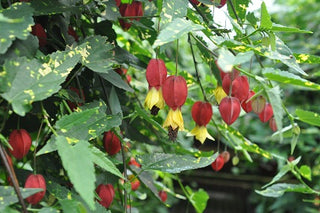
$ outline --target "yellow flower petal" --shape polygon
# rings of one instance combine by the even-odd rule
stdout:
[[[190,134],[192,135],[203,144],[206,138],[207,138],[214,141],[215,140],[208,132],[206,127],[204,126],[200,126],[196,125],[194,129],[191,130]]]
[[[167,127],[171,126],[174,131],[178,126],[179,128],[179,130],[184,130],[184,124],[182,114],[180,110],[181,109],[178,109],[174,110],[170,109],[166,119],[163,125],[163,127]]]
[[[160,109],[164,108],[165,103],[162,94],[162,92],[161,87],[158,91],[155,87],[153,87],[148,91],[144,104],[145,108],[146,107],[150,110],[151,110],[153,106],[157,106]]]
[[[226,94],[221,86],[218,86],[214,91],[214,95],[216,100],[218,103],[219,105],[221,101],[221,100],[228,95]]]

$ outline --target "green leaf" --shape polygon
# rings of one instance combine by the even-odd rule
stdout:
[[[261,7],[261,19],[260,28],[264,30],[265,29],[269,30],[272,29],[272,24],[271,17],[268,12],[266,7],[265,2],[262,2]]]
[[[128,83],[123,80],[120,75],[113,70],[114,69],[110,69],[108,70],[104,70],[104,73],[98,73],[102,78],[108,81],[115,86],[121,89],[125,90],[129,92],[133,92],[134,91],[128,84]]]
[[[80,140],[79,142],[74,145],[69,145],[67,138],[61,136],[57,136],[56,141],[58,152],[61,158],[63,166],[66,170],[71,181],[75,189],[86,202],[93,211],[95,208],[94,196],[95,182],[96,178],[95,177],[94,169],[94,165],[92,161],[92,153],[89,148],[90,144],[88,142]]]
[[[111,173],[121,178],[125,178],[123,176],[116,166],[108,159],[107,155],[95,147],[93,146],[90,147],[90,148],[92,155],[92,161],[100,167],[106,171]]]
[[[294,53],[296,54],[292,54],[295,56],[296,60],[297,63],[301,63],[316,64],[320,64],[320,56],[307,54],[300,54]]]
[[[290,165],[286,165],[282,167],[276,176],[274,176],[272,180],[267,184],[261,187],[264,188],[265,188],[273,184],[281,179],[284,175],[288,173],[291,169]]]
[[[186,189],[189,194],[188,199],[191,203],[195,209],[197,213],[201,213],[206,209],[208,198],[209,200],[209,196],[207,192],[200,188],[197,192],[193,192],[191,188],[188,186],[186,186]]]
[[[233,5],[238,17],[241,21],[243,23],[245,21],[246,13],[247,8],[249,4],[249,0],[232,0]],[[237,18],[234,13],[230,3],[227,3],[227,7],[229,15],[234,19],[238,19]]]
[[[209,165],[215,160],[219,153],[215,153],[213,156],[209,157],[200,157],[198,158],[188,155],[164,154],[166,153],[154,153],[152,154],[148,154],[137,156],[138,159],[144,170],[159,170],[164,172],[173,173],[178,173],[182,171],[200,168],[205,167]]]
[[[186,20],[182,18],[178,18],[168,24],[165,28],[161,30],[154,44],[153,43],[153,48],[155,48],[159,46],[161,46],[168,43],[180,38],[190,32],[194,31],[198,31],[204,29],[204,27],[198,24],[195,24],[189,20]]]
[[[59,200],[70,199],[72,198],[72,194],[71,191],[57,183],[53,180],[51,179],[50,178],[48,182],[47,180],[47,189],[50,193],[52,195],[57,199]]]
[[[312,111],[307,111],[299,109],[295,109],[297,110],[295,112],[298,117],[299,120],[306,123],[316,126],[320,127],[320,115],[318,113],[310,112]]]
[[[294,192],[305,193],[309,194],[313,193],[310,189],[305,186],[301,184],[292,184],[278,183],[280,184],[275,184],[269,187],[264,190],[260,191],[259,190],[255,190],[255,192],[263,196],[276,198],[281,196],[286,192]]]
[[[62,52],[58,51],[46,57],[47,63],[43,63],[35,59],[29,61],[26,57],[18,58],[5,62],[3,71],[0,75],[2,77],[2,81],[0,85],[0,91],[5,92],[0,95],[10,103],[11,103],[14,111],[21,116],[30,111],[32,107],[31,104],[36,101],[42,100],[50,96],[55,93],[61,88],[60,84],[64,82],[67,76],[78,62],[80,57],[73,51],[66,51]]]
[[[39,1],[31,1],[31,5],[35,10],[35,14],[36,16],[43,15],[47,15],[61,13],[65,12],[72,11],[72,13],[79,13],[81,8],[81,7],[76,6],[72,5],[72,2],[74,1],[70,1],[70,5],[60,3],[59,1],[43,0]]]
[[[298,33],[313,33],[312,31],[302,30],[301,30],[298,28],[293,27],[289,27],[278,24],[273,24],[271,30],[274,32],[283,32]]]
[[[306,165],[302,165],[299,169],[299,172],[301,175],[302,176],[308,180],[311,181],[312,179],[311,173],[311,169],[310,167]]]
[[[313,89],[320,90],[320,85],[307,80],[300,77],[300,76],[290,73],[286,71],[282,71],[278,69],[270,68],[264,68],[263,71],[263,75],[269,79],[270,80],[277,81],[282,83],[295,85]]]
[[[87,213],[87,211],[83,204],[80,202],[76,200],[75,200],[63,199],[65,200],[60,200],[59,203],[61,204],[63,212],[74,213]]]
[[[33,18],[33,9],[27,4],[22,2],[13,4],[9,7],[3,10],[0,9],[0,15],[4,21],[1,21],[0,40],[0,54],[5,53],[14,40],[17,38],[24,40],[27,38],[31,31],[31,27],[34,23]]]
[[[9,186],[0,186],[0,211],[3,212],[1,211],[7,207],[5,206],[8,206],[18,202],[18,198],[13,187]],[[26,198],[38,192],[43,191],[43,189],[38,189],[36,188],[32,189],[28,189],[20,188],[21,193],[23,198]]]
[[[168,0],[163,0],[162,3],[162,7],[160,15],[161,25],[161,30],[167,24],[172,22],[174,19],[178,18],[182,18],[186,16],[187,15],[188,1],[182,0],[174,0],[176,1]]]
[[[60,211],[54,208],[50,207],[44,207],[40,209],[39,213],[59,213]]]
[[[251,59],[254,55],[254,52],[252,51],[246,51],[248,52],[238,53],[235,57],[235,59],[233,63],[234,65],[238,65],[244,63],[245,63],[251,60]]]
[[[219,67],[225,72],[231,72],[234,64],[235,58],[235,56],[227,49],[223,47],[219,49],[219,56],[217,62]]]

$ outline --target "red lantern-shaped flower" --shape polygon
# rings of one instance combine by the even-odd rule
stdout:
[[[227,0],[216,0],[214,1],[218,3],[216,6],[217,8],[221,8],[222,7],[226,4]],[[219,1],[220,1],[221,2],[219,2]]]
[[[171,76],[167,78],[163,84],[162,89],[163,93],[163,97],[166,103],[170,108],[169,112],[165,121],[163,125],[164,127],[168,127],[169,131],[169,136],[171,140],[175,140],[177,133],[178,130],[184,130],[184,126],[183,119],[180,108],[185,103],[187,96],[188,92],[187,85],[185,79],[181,76]]]
[[[104,133],[103,141],[105,150],[109,155],[113,155],[117,154],[120,150],[121,148],[121,143],[119,139],[112,131],[109,131]]]
[[[143,16],[143,13],[142,2],[138,1],[134,1],[130,4],[121,4],[119,8],[120,9],[120,13],[122,17],[138,17]],[[131,24],[128,19],[121,19],[119,20],[120,24],[124,30],[128,30],[131,26]],[[131,22],[132,20],[136,20],[139,21],[141,19],[139,18],[130,18]]]
[[[167,192],[163,190],[162,190],[160,191],[159,192],[159,196],[163,203],[164,202],[167,200]]]
[[[44,196],[46,192],[46,183],[44,178],[42,175],[38,174],[37,175],[31,174],[27,179],[25,183],[24,189],[25,188],[41,188],[44,190],[32,195],[27,198],[26,199],[27,202],[34,205],[40,202]]]
[[[28,132],[26,130],[22,129],[18,130],[13,130],[10,135],[9,138],[9,143],[13,149],[14,150],[9,149],[9,151],[14,157],[18,159],[22,159],[28,152],[30,149],[32,141],[30,136]]]
[[[262,96],[261,95],[257,97],[253,99],[252,98],[252,102],[251,104],[253,112],[258,113],[256,114],[260,114],[265,107],[266,103],[266,99]]]
[[[224,165],[224,159],[220,154],[216,159],[211,165],[211,166],[214,171],[218,171],[222,169]]]
[[[237,120],[236,119],[239,117],[240,111],[240,103],[238,99],[233,97],[228,97],[230,96],[226,97],[220,102],[219,109],[222,119],[229,125],[230,125]]]
[[[189,2],[195,5],[199,5],[201,3],[197,0],[189,0]]]
[[[195,138],[201,142],[202,143],[204,143],[205,139],[208,138],[212,140],[214,140],[214,139],[208,132],[206,126],[210,121],[213,113],[211,104],[207,102],[203,102],[199,101],[197,102],[195,102],[192,108],[192,117],[195,122],[196,122],[196,126],[190,133],[195,136]]]
[[[41,24],[38,23],[33,26],[32,25],[32,29],[31,33],[36,36],[38,37],[39,42],[39,46],[42,47],[46,45],[47,43],[47,36],[45,31]]]
[[[271,130],[275,132],[276,130],[277,132],[277,127],[276,122],[274,117],[272,117],[269,121],[269,126],[271,129]]]
[[[247,99],[242,102],[241,105],[242,109],[246,112],[248,113],[252,111],[252,100],[249,100],[251,97],[255,95],[255,92],[253,91],[249,91],[249,93]]]
[[[237,77],[232,81],[230,75],[226,75],[223,80],[222,82],[222,86],[224,90],[229,95],[231,82],[232,82],[232,86],[231,96],[238,98],[240,102],[241,102],[247,99],[249,92],[249,84],[248,80],[246,76],[239,76]]]
[[[223,157],[224,161],[224,163],[227,163],[230,159],[230,153],[227,151],[223,151],[220,155]]]
[[[114,198],[115,193],[113,185],[109,184],[103,185],[105,184],[100,184],[96,189],[96,193],[97,193],[101,200],[98,201],[100,204],[106,208],[108,208],[111,204]]]
[[[77,34],[71,25],[70,27],[69,25],[68,30],[68,34],[72,36],[75,40],[76,41],[78,42],[79,38]]]
[[[140,168],[141,166],[135,159],[134,157],[131,157],[129,162],[128,165],[133,165]]]
[[[163,60],[159,59],[151,59],[147,67],[146,72],[146,78],[149,84],[149,91],[146,97],[144,105],[150,110],[151,110],[151,114],[156,115],[160,109],[164,108],[164,104],[165,105],[162,93],[162,85],[166,79],[167,75],[167,69]]]
[[[133,191],[137,190],[140,186],[140,182],[138,178],[133,175],[129,175],[128,178],[130,180],[131,184],[131,188]]]
[[[117,7],[119,7],[121,3],[121,0],[115,0]]]
[[[273,111],[272,107],[270,103],[266,103],[265,107],[259,115],[260,120],[265,123],[266,122],[270,120],[273,115]]]

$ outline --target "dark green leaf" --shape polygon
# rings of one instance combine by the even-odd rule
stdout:
[[[152,154],[147,154],[139,156],[138,157],[139,162],[142,164],[142,169],[147,170],[159,170],[164,172],[173,173],[178,173],[182,171],[200,168],[205,167],[209,165],[215,160],[219,153],[215,153],[213,156],[209,157],[201,157],[197,158],[189,155],[180,155],[172,154],[158,153],[154,153]]]
[[[121,89],[123,89],[129,92],[133,92],[133,90],[128,84],[128,83],[123,80],[120,75],[113,70],[114,69],[110,69],[108,70],[104,70],[104,73],[98,73],[102,78],[108,81],[115,86]]]
[[[85,207],[84,207],[82,203],[76,200],[72,200],[67,199],[63,200],[59,200],[61,201],[59,203],[61,204],[63,212],[74,213],[87,213],[87,211]]]
[[[96,180],[94,170],[94,165],[92,161],[92,154],[89,147],[90,145],[88,142],[80,140],[74,145],[69,144],[67,138],[61,136],[57,136],[56,141],[58,152],[61,158],[63,166],[66,170],[71,181],[75,189],[80,195],[84,199],[91,209],[95,209],[94,197],[95,181]]]
[[[52,195],[57,199],[59,200],[70,199],[72,198],[72,194],[71,191],[57,183],[52,180],[49,179],[49,181],[47,181],[47,189],[50,193]]]
[[[80,7],[73,5],[69,5],[63,4],[58,1],[44,0],[40,0],[42,1],[31,1],[31,5],[35,10],[35,15],[39,16],[40,15],[46,15],[60,13],[71,11],[75,13],[78,12],[80,12]],[[70,3],[72,2],[74,1],[70,1]]]
[[[312,125],[319,126],[320,128],[320,115],[318,113],[310,112],[312,111],[307,111],[299,109],[295,109],[297,110],[295,112],[298,117],[299,120]]]
[[[262,2],[261,7],[261,19],[260,28],[262,29],[270,29],[268,30],[272,29],[272,24],[271,17],[268,12],[266,7],[265,2]]]
[[[308,180],[311,181],[312,179],[311,173],[311,169],[310,167],[306,165],[302,165],[299,169],[299,172],[301,175],[302,176]]]
[[[301,184],[292,184],[278,183],[280,184],[275,184],[261,191],[255,190],[255,192],[263,196],[276,198],[281,196],[286,192],[293,192],[306,193],[308,194],[313,193],[312,191],[305,186]]]
[[[235,12],[236,12],[238,17],[242,23],[245,21],[246,14],[246,10],[250,1],[248,0],[232,0],[232,5],[234,6]],[[229,15],[234,19],[236,19],[236,17],[232,8],[230,2],[227,3],[228,11]]]
[[[41,208],[42,209],[38,212],[41,213],[59,213],[60,211],[54,208],[50,207],[45,207]]]

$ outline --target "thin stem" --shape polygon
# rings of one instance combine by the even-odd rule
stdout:
[[[129,19],[144,18],[156,18],[161,16],[157,15],[154,15],[152,16],[132,16],[118,17],[120,19]]]
[[[111,106],[110,106],[108,93],[107,93],[103,80],[101,76],[98,77],[103,91],[104,95],[106,98],[106,103],[108,107],[107,109],[109,114],[112,114]]]
[[[52,126],[49,120],[49,116],[45,109],[44,108],[42,102],[41,103],[41,108],[44,119],[45,122],[51,131],[55,136],[58,136],[57,132],[55,130]]]
[[[40,126],[39,129],[36,140],[36,144],[34,149],[33,156],[34,162],[33,162],[34,164],[34,168],[33,166],[34,172],[35,175],[36,173],[36,155],[37,147],[39,143],[38,141],[40,136],[41,131],[43,126],[43,121],[42,121]]]
[[[320,195],[320,192],[313,189],[307,184],[306,184],[297,171],[299,171],[299,169],[296,165],[294,168],[294,170],[291,170],[294,175],[300,182],[301,183],[309,190],[318,195]]]
[[[208,99],[207,98],[201,82],[198,70],[197,63],[195,57],[193,46],[191,41],[190,32],[188,35],[188,41],[190,46],[193,59],[195,69],[196,73],[196,76],[200,87],[205,101],[208,102]]]
[[[70,115],[72,112],[72,111],[69,106],[65,100],[62,100],[63,105],[64,105]]]
[[[232,0],[228,0],[228,4],[230,5],[233,12],[237,20],[241,27],[242,27],[242,22],[238,15],[237,14],[234,6]]]
[[[206,45],[201,42],[203,41],[201,41],[195,36],[191,33],[191,36],[200,44],[202,44],[200,45],[204,47],[202,48],[204,48],[209,52],[216,58],[218,57],[218,55],[209,49]]]
[[[0,145],[0,155],[3,162],[5,166],[11,180],[13,184],[14,189],[18,197],[18,199],[22,207],[22,211],[23,213],[27,213],[26,205],[25,204],[20,190],[19,185],[17,180],[16,175],[12,166],[12,165],[9,164],[8,161],[6,152],[1,143]]]
[[[177,39],[176,52],[176,67],[175,74],[177,77],[178,69],[178,59],[179,45],[179,39]]]

